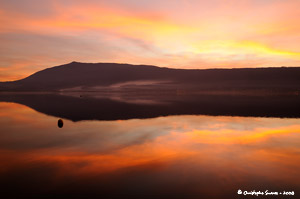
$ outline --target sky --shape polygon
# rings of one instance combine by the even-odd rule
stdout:
[[[0,0],[0,81],[10,81],[20,79],[42,69],[75,61],[92,63],[99,62],[108,62],[155,65],[163,67],[180,68],[232,68],[300,66],[300,0],[294,0],[162,0],[42,0]]]

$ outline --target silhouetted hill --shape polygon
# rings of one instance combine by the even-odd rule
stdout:
[[[0,82],[0,91],[55,91],[64,89],[79,88],[83,90],[108,88],[115,85],[122,85],[122,83],[131,82],[131,89],[135,84],[139,85],[138,81],[149,81],[141,88],[154,88],[161,89],[206,90],[225,90],[232,89],[236,90],[255,89],[296,90],[300,89],[300,67],[294,67],[269,68],[221,69],[207,69],[203,70],[181,69],[162,68],[154,66],[142,65],[117,64],[113,63],[95,63],[97,64],[72,62],[67,64],[46,69],[38,72],[24,79],[12,82]]]

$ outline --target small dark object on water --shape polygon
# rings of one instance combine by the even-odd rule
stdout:
[[[61,128],[63,127],[63,121],[64,120],[60,119],[58,121],[58,127]]]

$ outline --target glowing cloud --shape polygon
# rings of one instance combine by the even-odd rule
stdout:
[[[43,68],[72,61],[97,62],[124,62],[136,64],[148,64],[178,68],[261,67],[296,66],[300,64],[300,57],[299,36],[300,32],[299,11],[300,2],[295,0],[283,1],[263,1],[253,0],[224,2],[219,0],[207,1],[173,1],[169,0],[162,2],[157,0],[151,1],[126,1],[116,0],[107,2],[89,1],[47,1],[26,0],[21,2],[3,0],[0,4],[0,44],[0,67],[1,71],[0,80],[12,80],[23,77]]]

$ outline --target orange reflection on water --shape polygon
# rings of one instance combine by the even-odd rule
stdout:
[[[1,146],[0,157],[2,163],[0,175],[21,171],[30,168],[42,167],[46,165],[54,168],[53,180],[63,183],[66,176],[86,180],[104,175],[114,176],[110,178],[117,181],[126,181],[123,175],[147,175],[150,171],[153,182],[157,180],[165,182],[171,187],[182,186],[197,195],[208,194],[214,186],[218,186],[221,195],[221,190],[234,191],[237,187],[253,189],[262,187],[271,188],[299,188],[300,142],[300,128],[299,119],[258,118],[242,117],[185,116],[173,116],[139,120],[135,119],[123,121],[87,121],[74,123],[66,120],[64,128],[60,129],[56,126],[57,118],[40,114],[24,106],[6,103],[0,103],[0,109],[5,110],[5,114],[1,111],[0,123],[3,128],[0,141]],[[14,122],[9,126],[4,122],[8,120]],[[180,179],[177,183],[173,178]],[[33,123],[28,125],[23,122]],[[144,180],[138,183],[144,184]]]

